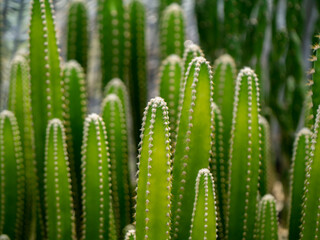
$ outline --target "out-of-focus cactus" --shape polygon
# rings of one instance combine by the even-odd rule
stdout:
[[[290,186],[290,202],[289,225],[289,240],[299,239],[300,235],[300,229],[302,213],[302,208],[304,189],[304,182],[305,184],[307,166],[309,161],[309,154],[311,142],[311,138],[312,134],[310,130],[305,128],[299,131],[294,144],[293,156],[292,160]]]
[[[305,10],[303,9],[304,1],[302,0],[288,0],[287,3],[286,8],[287,6],[286,13],[286,26],[289,32],[293,30],[296,31],[299,38],[300,39],[302,39],[304,33],[305,16]]]
[[[175,54],[181,57],[183,53],[184,49],[185,33],[185,23],[183,12],[180,6],[176,3],[173,3],[165,9],[161,18],[160,27],[160,43],[161,59],[164,59],[171,54]]]
[[[179,102],[181,79],[182,79],[181,75],[182,73],[181,58],[176,55],[171,55],[165,59],[162,63],[161,68],[160,66],[159,81],[160,81],[159,86],[160,96],[165,100],[168,105],[169,109],[169,114],[171,134],[171,139],[174,140],[177,126],[177,119]]]
[[[137,186],[136,211],[136,231],[137,239],[170,239],[170,229],[171,185],[172,185],[171,172],[171,154],[169,124],[168,109],[164,100],[159,97],[150,100],[144,113],[141,134],[141,139],[139,153],[139,166]]]
[[[130,230],[126,233],[125,238],[125,240],[136,240],[136,234],[135,230]]]
[[[256,216],[255,238],[253,239],[262,240],[266,239],[271,240],[278,240],[278,222],[276,208],[276,204],[275,200],[273,196],[269,194],[268,194],[263,197],[259,203],[257,217]]]
[[[196,181],[196,185],[194,206],[192,216],[190,234],[189,240],[206,239],[210,239],[215,240],[217,236],[217,217],[215,203],[215,189],[213,178],[209,170],[207,169],[201,169],[198,174]]]
[[[95,114],[91,114],[86,118],[84,126],[84,135],[82,149],[82,203],[83,211],[82,234],[82,240],[97,239],[107,239],[116,240],[116,232],[114,216],[112,204],[111,179],[111,170],[108,145],[105,125],[101,117]]]
[[[261,160],[261,130],[259,124],[260,103],[258,79],[254,71],[246,67],[240,71],[237,77],[232,126],[232,130],[230,143],[229,168],[229,180],[228,203],[226,227],[226,234],[228,239],[252,239],[254,226],[257,201],[260,162]]]
[[[5,110],[0,113],[0,192],[0,232],[7,235],[12,239],[21,239],[23,226],[25,182],[24,171],[23,155],[18,123],[13,113],[9,111]]]
[[[101,114],[106,127],[107,136],[108,140],[111,164],[112,182],[112,197],[118,235],[124,227],[131,222],[130,209],[130,181],[128,161],[129,156],[128,153],[128,132],[126,120],[126,113],[121,101],[117,95],[113,94],[107,95],[102,104],[102,109]]]
[[[189,64],[191,63],[194,58],[199,57],[204,57],[203,51],[201,49],[198,45],[191,43],[190,44],[186,44],[183,55],[182,64],[183,69],[182,70],[182,75],[181,88],[183,88],[184,81],[185,77],[185,74],[188,69]]]
[[[178,121],[178,127],[175,148],[173,168],[172,207],[172,234],[174,239],[187,239],[190,228],[193,204],[195,197],[193,189],[194,182],[199,170],[203,168],[208,168],[212,148],[213,114],[212,106],[213,102],[213,91],[212,72],[211,67],[204,57],[197,57],[191,62],[187,71],[184,85],[180,99]]]
[[[144,4],[139,0],[132,0],[129,5],[130,29],[130,37],[131,41],[130,52],[130,74],[128,87],[130,90],[131,103],[133,120],[134,120],[134,126],[141,126],[141,121],[143,114],[144,109],[147,103],[147,67],[146,58],[145,27],[145,18],[146,12]],[[139,129],[140,128],[136,127],[135,132],[136,142],[139,143]]]
[[[98,23],[100,43],[101,53],[102,87],[105,87],[108,82],[113,78],[119,78],[123,81],[127,81],[128,66],[129,56],[129,36],[128,15],[124,6],[122,0],[98,0]]]
[[[314,55],[311,57],[312,67],[311,71],[312,75],[311,89],[312,91],[312,103],[313,115],[313,119],[315,120],[317,112],[318,107],[320,104],[320,58],[320,47],[319,43],[316,43],[313,47]],[[318,39],[319,41],[320,39],[320,35]]]
[[[88,13],[86,3],[82,0],[73,0],[70,4],[68,14],[68,24],[67,47],[67,60],[76,60],[82,67],[85,73],[87,72],[88,50],[88,42],[89,38],[88,29]]]
[[[159,4],[158,8],[159,6],[159,17],[161,17],[161,15],[165,9],[166,7],[175,2],[176,3],[181,4],[182,0],[160,0]]]
[[[71,184],[71,178],[67,152],[66,138],[62,122],[58,119],[54,119],[49,122],[47,129],[46,139],[45,162],[44,176],[45,186],[45,200],[48,238],[49,240],[62,239],[76,240],[75,221]]]

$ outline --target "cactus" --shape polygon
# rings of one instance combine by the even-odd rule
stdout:
[[[288,217],[289,221],[289,240],[299,239],[300,233],[300,229],[302,213],[302,208],[304,189],[304,184],[306,177],[306,171],[308,163],[312,132],[308,129],[304,127],[297,135],[295,140],[293,154],[291,170],[290,185],[290,208]]]
[[[286,24],[288,31],[292,31],[293,30],[297,32],[299,39],[302,39],[304,32],[304,24],[306,16],[305,15],[305,9],[303,9],[304,1],[300,0],[288,0],[287,3],[286,20]]]
[[[161,17],[161,15],[166,8],[166,7],[175,2],[176,3],[181,4],[182,0],[160,0],[159,7],[158,5],[159,9],[159,17]]]
[[[125,238],[125,240],[136,240],[136,234],[135,230],[130,230],[126,233]]]
[[[95,114],[91,114],[85,119],[84,128],[84,133],[82,149],[82,201],[83,211],[82,234],[82,239],[109,239],[116,240],[115,222],[112,205],[111,178],[111,174],[109,154],[105,125],[101,117]]]
[[[48,238],[49,240],[58,239],[76,239],[75,226],[75,218],[73,208],[73,203],[71,185],[71,178],[67,152],[66,138],[62,122],[58,119],[54,119],[48,122],[46,137],[45,160],[44,180],[45,178],[45,195]]]
[[[261,132],[258,120],[258,116],[260,111],[259,94],[259,88],[257,76],[251,69],[246,67],[239,72],[236,82],[236,87],[232,125],[231,142],[229,160],[229,178],[228,203],[226,227],[226,234],[229,239],[252,239],[255,219],[257,200],[259,176],[259,170],[261,158]]]
[[[183,55],[183,64],[182,75],[182,79],[183,81],[185,77],[185,74],[188,69],[189,64],[190,64],[195,57],[204,57],[204,54],[200,47],[198,45],[191,43],[190,44],[186,44]],[[181,82],[181,87],[182,89],[184,83],[182,80]]]
[[[70,4],[68,14],[68,22],[67,45],[67,60],[76,60],[82,67],[84,72],[87,73],[88,49],[88,42],[89,38],[88,29],[88,13],[86,3],[82,0],[73,0]]]
[[[149,101],[144,114],[141,132],[141,139],[139,153],[139,165],[137,186],[136,211],[136,231],[137,239],[170,239],[170,231],[171,183],[171,156],[170,141],[169,124],[168,109],[164,99],[157,97]]]
[[[9,111],[5,110],[0,113],[0,188],[0,233],[6,234],[13,239],[21,239],[22,235],[24,203],[24,190],[25,186],[23,155],[18,123],[13,113]]]
[[[123,0],[98,0],[98,23],[100,43],[101,53],[102,88],[104,88],[109,81],[113,78],[119,78],[123,81],[126,81],[127,76],[128,58],[129,51],[128,50],[130,43],[128,42],[129,38],[128,17],[123,4]]]
[[[131,222],[130,209],[130,182],[128,160],[128,131],[126,121],[126,113],[119,98],[114,94],[109,94],[104,100],[102,104],[102,108],[101,112],[104,123],[105,123],[109,145],[112,179],[112,192],[113,202],[117,231],[119,234],[125,226]]]
[[[143,114],[144,108],[147,102],[147,71],[146,54],[145,31],[145,7],[141,0],[132,0],[129,5],[130,29],[131,46],[130,57],[130,77],[128,87],[130,89],[130,93],[133,119],[134,121],[134,126],[141,126],[141,121]],[[135,131],[136,140],[137,144],[139,140],[139,131],[138,127]]]
[[[174,239],[187,239],[190,228],[193,204],[195,197],[193,189],[194,182],[199,170],[209,166],[209,160],[212,147],[211,133],[213,130],[213,118],[212,103],[213,87],[211,65],[202,57],[197,57],[191,62],[187,71],[183,89],[180,99],[180,106],[178,118],[178,126],[173,165],[172,208],[172,234]]]
[[[311,71],[312,75],[311,89],[312,93],[312,102],[313,116],[314,122],[316,117],[317,111],[317,109],[320,104],[320,91],[319,93],[320,85],[320,80],[319,82],[320,76],[320,49],[319,51],[320,46],[319,43],[316,43],[313,47],[314,54],[312,58],[311,56],[312,67]],[[320,39],[320,35],[318,38],[318,42]]]
[[[217,221],[215,205],[215,193],[213,177],[208,169],[201,169],[198,174],[196,181],[195,199],[191,223],[190,235],[189,239],[192,240],[203,239],[207,239],[216,240],[217,235],[216,224],[217,226]]]
[[[171,54],[175,54],[181,57],[183,53],[184,49],[185,34],[184,17],[183,12],[180,6],[176,3],[173,3],[165,9],[161,18],[160,27],[160,43],[161,59],[164,59]]]
[[[275,200],[273,196],[269,194],[268,194],[263,197],[259,203],[257,216],[256,221],[256,226],[255,233],[256,235],[254,239],[263,240],[263,239],[274,240],[278,240],[278,224],[276,208],[276,204]]]
[[[26,59],[19,55],[13,59],[11,67],[10,83],[8,105],[8,109],[13,112],[17,119],[21,139],[25,171],[25,206],[24,213],[25,230],[24,235],[30,237],[35,233],[35,227],[34,220],[36,216],[36,207],[38,195],[38,187],[35,165],[35,154],[34,135],[33,122],[31,110],[30,82],[29,67]]]
[[[179,56],[175,55],[171,55],[162,62],[159,75],[160,85],[159,87],[160,95],[167,103],[169,108],[169,114],[171,134],[171,139],[175,139],[175,133],[177,125],[177,115],[178,111],[181,80],[181,76],[182,72],[181,67],[181,60]]]

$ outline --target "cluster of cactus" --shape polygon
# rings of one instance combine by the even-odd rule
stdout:
[[[277,188],[274,192],[274,178],[280,178],[274,170],[271,117],[266,113],[262,57],[261,31],[265,31],[269,20],[265,10],[269,7],[264,1],[258,1],[256,6],[250,1],[224,1],[224,22],[216,9],[219,1],[196,3],[201,41],[211,34],[203,31],[202,26],[213,27],[215,47],[205,42],[205,53],[195,44],[185,40],[185,16],[179,1],[160,1],[159,6],[160,60],[158,79],[158,95],[147,101],[147,54],[145,46],[146,12],[144,4],[139,0],[131,0],[128,5],[119,0],[99,0],[97,6],[97,24],[100,42],[101,89],[102,100],[99,113],[90,113],[87,81],[88,65],[89,22],[88,7],[82,0],[73,0],[68,11],[66,62],[60,57],[53,2],[49,0],[32,0],[31,9],[28,54],[17,54],[11,64],[7,110],[0,112],[0,239],[26,240],[41,239],[94,239],[159,240],[170,239],[209,240],[278,239],[283,234],[280,230],[287,227],[289,240],[319,238],[320,194],[318,190],[320,169],[318,162],[320,151],[320,94],[318,87],[320,79],[319,45],[314,45],[312,79],[306,112],[305,127],[298,132],[293,149],[290,180],[288,202],[281,202]],[[284,59],[280,51],[271,56],[287,66],[297,66],[296,72],[291,73],[296,85],[291,89],[291,104],[299,109],[287,109],[291,130],[297,127],[297,119],[289,118],[298,112],[304,103],[300,87],[299,40],[302,36],[299,24],[305,16],[296,13],[300,5],[299,1],[288,1],[288,29],[298,33],[290,33],[288,55],[291,59]],[[224,23],[225,37],[235,44],[226,47],[230,55],[220,50],[222,26],[211,22]],[[237,71],[236,64],[251,63],[251,54],[256,54],[254,64],[256,72],[249,67]],[[254,41],[255,52],[241,57],[241,48],[249,44]],[[279,205],[288,205],[287,220],[278,219]],[[244,38],[249,34],[241,31],[242,26],[248,26],[248,32],[257,34],[258,39]],[[206,52],[216,59],[212,65],[207,59]],[[252,15],[258,19],[259,23],[250,22]]]

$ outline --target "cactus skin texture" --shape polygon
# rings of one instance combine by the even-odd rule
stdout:
[[[111,178],[111,170],[108,145],[105,125],[101,117],[95,114],[91,114],[85,119],[84,130],[84,135],[82,149],[82,201],[83,211],[82,234],[82,240],[97,239],[106,239],[115,240],[116,236],[114,215],[112,205]]]
[[[189,240],[206,239],[216,240],[217,236],[217,217],[215,203],[215,194],[213,177],[208,169],[201,169],[198,174],[196,181],[195,199],[193,211],[192,216],[190,234]]]
[[[32,115],[31,110],[30,81],[29,69],[27,60],[21,56],[16,56],[13,61],[11,67],[10,86],[8,104],[8,110],[12,111],[16,117],[21,138],[25,171],[25,198],[24,221],[25,229],[24,235],[28,238],[34,234],[35,234],[36,227],[34,219],[36,218],[36,205],[38,201],[38,186],[36,173],[34,132]]]
[[[172,207],[172,237],[175,239],[187,239],[190,229],[190,225],[192,214],[193,204],[195,197],[193,188],[195,180],[199,170],[203,168],[208,168],[211,154],[212,146],[213,117],[212,105],[213,85],[211,67],[204,57],[197,57],[191,62],[187,71],[184,86],[180,100],[180,106],[178,120],[177,140],[176,140],[173,166]]]
[[[289,240],[299,239],[300,233],[300,229],[302,213],[302,208],[304,189],[304,185],[306,177],[306,171],[308,163],[311,140],[312,134],[310,130],[306,128],[302,128],[297,135],[294,145],[293,155],[291,168],[290,189],[290,198],[289,223]]]
[[[171,187],[172,183],[171,170],[171,155],[168,108],[164,100],[160,97],[156,97],[149,102],[144,113],[141,134],[141,139],[139,153],[139,165],[137,186],[136,211],[136,229],[137,239],[170,239],[170,227]]]
[[[278,224],[276,208],[276,204],[275,200],[273,196],[269,194],[267,194],[261,199],[259,203],[257,216],[256,218],[255,239],[260,240],[278,240]]]
[[[185,33],[185,23],[183,12],[180,6],[176,3],[173,3],[165,9],[161,18],[160,25],[160,41],[161,59],[164,59],[171,54],[175,54],[181,57],[183,53],[184,49]]]
[[[169,114],[171,134],[171,139],[175,139],[175,133],[177,125],[177,120],[179,101],[181,80],[182,76],[181,77],[182,72],[181,59],[178,55],[171,55],[165,59],[161,64],[159,77],[160,83],[159,87],[160,95],[167,103],[169,108]]]
[[[259,100],[259,87],[257,77],[253,70],[246,67],[240,71],[237,77],[232,126],[231,141],[229,160],[229,180],[228,203],[226,227],[226,234],[229,239],[252,239],[255,219],[257,200],[259,176],[259,170],[261,158],[261,132],[258,120],[258,116],[260,111]]]
[[[101,114],[106,127],[107,135],[109,146],[111,164],[112,180],[112,196],[118,235],[124,227],[131,222],[130,209],[130,182],[128,160],[128,131],[126,121],[126,113],[118,96],[114,94],[110,94],[103,100]]]
[[[122,0],[98,0],[98,25],[100,38],[101,56],[102,84],[103,89],[109,81],[113,78],[119,78],[123,81],[126,81],[127,73],[128,55],[129,51],[128,50],[130,43],[128,42],[129,38],[128,19],[127,13],[124,7]]]
[[[312,80],[311,84],[312,96],[312,103],[313,115],[313,119],[315,120],[317,112],[317,109],[320,104],[320,91],[319,93],[320,85],[320,80],[319,82],[320,76],[320,47],[319,43],[316,43],[313,47],[314,54],[312,58],[311,59],[312,64],[312,68],[310,72],[312,73]],[[318,41],[320,41],[320,37],[318,37]]]
[[[88,30],[88,17],[87,6],[83,0],[73,0],[70,4],[68,15],[68,24],[67,47],[67,60],[76,60],[82,67],[84,72],[87,73],[88,49],[88,41],[89,37]]]
[[[47,129],[46,139],[45,162],[45,169],[44,173],[45,185],[45,195],[48,238],[49,240],[60,239],[69,239],[76,240],[75,225],[75,221],[71,185],[71,178],[67,150],[66,138],[62,122],[58,119],[54,119],[49,121]]]
[[[131,101],[132,113],[133,118],[134,122],[134,126],[141,126],[141,120],[143,116],[143,112],[145,107],[147,103],[147,71],[146,54],[145,31],[145,18],[146,12],[145,7],[141,0],[132,0],[129,5],[130,29],[131,48],[130,55],[130,74],[129,85]],[[140,129],[136,128],[135,130],[136,142],[139,142]]]
[[[25,184],[23,156],[21,140],[17,120],[12,112],[5,110],[0,113],[0,188],[0,232],[7,235],[13,239],[22,239],[22,235],[24,207],[24,194]]]
[[[125,236],[125,240],[136,240],[136,231],[134,230],[131,230],[127,231],[127,232]]]

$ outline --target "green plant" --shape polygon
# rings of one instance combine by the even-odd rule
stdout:
[[[136,240],[136,234],[135,230],[130,230],[126,233],[125,238],[125,240]]]

